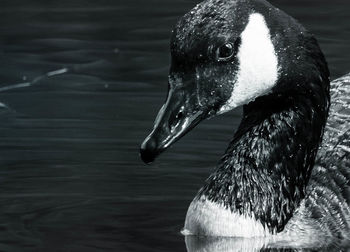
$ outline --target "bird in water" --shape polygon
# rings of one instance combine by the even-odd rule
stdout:
[[[315,38],[296,20],[264,0],[207,0],[200,3],[178,21],[172,33],[171,42],[171,65],[168,80],[168,92],[166,100],[155,121],[153,130],[141,145],[140,154],[144,162],[151,163],[156,157],[197,125],[201,121],[243,106],[243,118],[225,153],[190,205],[187,213],[183,234],[210,237],[271,237],[277,240],[285,240],[297,237],[309,242],[338,242],[342,245],[350,240],[350,122],[350,74],[330,83],[329,72],[326,60]]]

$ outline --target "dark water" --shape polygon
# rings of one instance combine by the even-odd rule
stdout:
[[[188,205],[223,152],[239,121],[240,111],[236,111],[204,123],[161,156],[153,166],[145,166],[140,160],[138,154],[139,145],[151,128],[155,116],[165,97],[169,57],[168,48],[170,31],[176,20],[195,5],[196,1],[172,0],[93,0],[57,1],[48,0],[10,1],[1,0],[0,5],[0,100],[3,104],[0,108],[0,251],[186,251],[184,238],[180,233]],[[298,19],[317,36],[328,60],[333,78],[350,71],[350,2],[346,0],[274,0],[273,3]]]

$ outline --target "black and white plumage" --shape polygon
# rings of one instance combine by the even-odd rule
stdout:
[[[172,61],[169,77],[169,90],[166,102],[160,111],[152,131],[141,146],[141,157],[147,163],[152,162],[154,158],[194,127],[202,120],[231,110],[239,106],[244,105],[244,115],[240,125],[216,169],[207,180],[191,204],[186,217],[184,232],[191,235],[253,237],[257,236],[286,237],[302,237],[309,241],[322,239],[345,241],[350,239],[350,227],[349,152],[350,146],[347,128],[349,124],[349,76],[333,82],[330,90],[329,73],[326,61],[315,38],[295,20],[264,0],[207,0],[199,4],[179,21],[173,32],[171,45]],[[330,95],[332,104],[329,111]]]

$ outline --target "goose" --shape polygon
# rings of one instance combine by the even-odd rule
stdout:
[[[292,237],[301,237],[306,241],[338,241],[342,243],[350,240],[350,129],[349,125],[350,117],[350,74],[331,82],[327,63],[315,37],[293,18],[264,0],[205,0],[197,5],[177,22],[171,36],[171,64],[168,79],[168,92],[166,100],[155,120],[153,129],[141,145],[140,156],[145,163],[150,164],[163,152],[202,121],[243,106],[242,120],[223,156],[188,208],[183,231],[185,235],[209,237],[277,237],[281,240]]]

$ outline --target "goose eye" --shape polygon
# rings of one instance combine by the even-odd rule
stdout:
[[[235,44],[229,43],[227,43],[219,47],[216,52],[216,57],[218,61],[226,61],[230,60],[233,55],[237,52],[241,44],[241,37],[238,37],[234,43]]]
[[[216,53],[217,55],[217,60],[221,61],[225,61],[231,58],[234,53],[234,46],[230,43],[226,43],[218,48]]]

